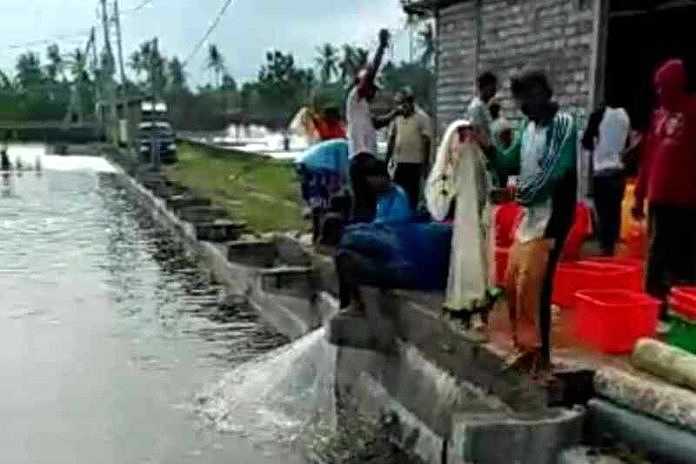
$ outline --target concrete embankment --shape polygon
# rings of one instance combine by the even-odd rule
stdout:
[[[335,297],[337,281],[330,258],[315,254],[298,240],[287,234],[255,236],[246,233],[245,224],[225,219],[221,211],[202,198],[158,175],[143,173],[137,179],[122,172],[116,175],[123,186],[165,227],[172,231],[190,255],[196,258],[231,295],[243,294],[265,319],[291,338],[298,338],[326,324],[329,341],[338,345],[336,365],[336,399],[343,408],[355,408],[376,418],[386,425],[392,438],[403,449],[430,463],[554,463],[562,450],[581,442],[584,411],[571,405],[579,400],[572,387],[582,380],[582,372],[573,371],[561,376],[560,382],[550,387],[539,386],[522,373],[503,370],[505,352],[491,345],[472,342],[461,329],[440,317],[441,296],[409,292],[385,292],[366,288],[369,317],[365,320],[331,318],[337,309]]]

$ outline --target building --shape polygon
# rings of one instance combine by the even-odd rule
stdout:
[[[682,0],[401,0],[406,13],[434,18],[437,41],[436,65],[437,71],[436,114],[440,130],[462,114],[473,95],[476,75],[487,70],[495,72],[502,80],[502,95],[509,98],[509,78],[527,65],[547,70],[552,82],[559,102],[582,118],[595,106],[605,101],[626,107],[637,127],[646,126],[653,102],[652,89],[652,74],[659,63],[669,57],[683,57],[690,69],[696,60],[696,49],[693,45],[690,28],[696,23],[696,2]],[[505,98],[505,107],[513,117],[511,99]]]

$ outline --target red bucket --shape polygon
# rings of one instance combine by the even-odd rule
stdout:
[[[657,325],[660,302],[642,293],[625,290],[584,290],[576,293],[575,331],[576,335],[581,342],[586,344],[605,353],[617,354],[630,353],[633,349],[637,339],[654,336]]]

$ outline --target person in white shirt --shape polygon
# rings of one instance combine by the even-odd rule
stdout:
[[[622,155],[626,147],[631,127],[630,119],[625,109],[611,106],[602,106],[591,115],[582,141],[583,147],[590,153],[593,173],[594,202],[598,218],[598,232],[601,251],[604,256],[613,256],[616,244],[619,238],[621,222],[621,209],[625,188],[625,176]]]
[[[428,170],[432,136],[431,119],[415,102],[414,94],[410,88],[404,88],[397,93],[395,97],[396,106],[400,109],[401,114],[395,118],[390,127],[389,144],[387,154],[387,162],[394,161],[396,166],[394,174],[394,182],[403,188],[407,194],[412,208],[417,209],[421,194],[421,183]]]
[[[374,218],[376,206],[376,198],[367,185],[364,173],[365,166],[370,164],[378,156],[377,141],[377,130],[387,126],[396,115],[396,110],[383,117],[373,117],[370,108],[370,103],[374,98],[378,90],[375,79],[381,65],[385,50],[388,46],[390,36],[388,30],[381,30],[379,36],[379,46],[371,65],[361,71],[357,77],[355,86],[351,89],[347,97],[346,110],[347,128],[349,144],[349,154],[351,161],[350,172],[353,195],[353,222],[369,222]]]

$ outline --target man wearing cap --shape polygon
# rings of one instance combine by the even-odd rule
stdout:
[[[394,111],[383,117],[373,117],[370,110],[370,103],[376,95],[378,89],[375,83],[375,77],[381,65],[384,53],[389,43],[389,31],[381,30],[379,36],[379,46],[372,64],[360,72],[356,80],[356,84],[347,95],[346,114],[351,163],[350,172],[353,195],[353,222],[369,222],[374,218],[376,205],[376,198],[367,184],[364,172],[366,166],[374,160],[378,154],[377,141],[377,130],[387,126],[396,115]]]

